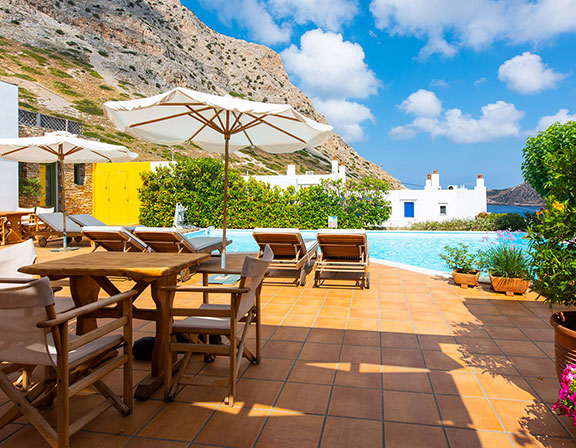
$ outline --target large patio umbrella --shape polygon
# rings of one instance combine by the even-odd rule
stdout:
[[[63,231],[64,240],[63,247],[67,247],[65,202],[65,193],[63,163],[95,163],[118,162],[127,162],[135,159],[138,155],[119,145],[113,145],[81,138],[67,132],[50,132],[43,136],[5,139],[0,139],[0,157],[21,162],[40,163],[58,163],[62,197]]]
[[[272,153],[284,153],[320,145],[328,139],[334,130],[331,126],[314,121],[302,115],[289,105],[263,103],[202,93],[184,88],[176,88],[165,93],[151,97],[135,100],[106,102],[103,107],[107,115],[118,128],[146,141],[164,145],[173,145],[190,142],[207,151],[224,154],[224,194],[222,267],[225,267],[227,212],[228,168],[230,153],[248,147],[257,148]]]

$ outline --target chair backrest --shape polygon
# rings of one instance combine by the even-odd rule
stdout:
[[[49,214],[54,213],[54,207],[49,207],[45,208],[41,207],[36,207],[36,213],[39,214],[43,214],[47,213]]]
[[[317,239],[324,258],[341,258],[360,259],[364,260],[367,256],[368,252],[368,244],[365,231],[362,229],[324,229],[318,230]]]
[[[237,311],[236,319],[239,320],[254,306],[257,291],[268,269],[269,265],[273,258],[273,254],[270,247],[266,246],[263,252],[262,258],[256,258],[248,256],[245,258],[241,275],[241,285],[250,289],[250,291],[242,294]]]
[[[48,318],[46,307],[54,306],[53,294],[48,278],[42,278],[21,284],[6,285],[0,291],[0,361],[25,364],[50,366],[55,364],[53,359],[49,352],[47,341],[47,335],[44,329],[37,328],[37,323]]]
[[[43,222],[54,231],[59,233],[63,233],[63,218],[61,212],[54,213],[40,213],[36,216]],[[74,222],[68,217],[66,217],[66,227],[67,233],[71,234],[73,233],[80,234],[82,229],[79,225]]]
[[[34,213],[35,211],[35,207],[28,208],[18,207],[17,206],[17,211],[19,212],[23,212]]]
[[[149,246],[154,252],[173,253],[181,252],[186,253],[195,253],[196,249],[191,245],[183,234],[177,228],[149,227],[138,227],[134,230],[134,234]]]
[[[149,247],[144,242],[124,228],[120,226],[87,226],[82,229],[82,235],[108,251],[131,252],[142,252],[149,251]]]
[[[70,219],[82,227],[89,226],[105,226],[105,223],[95,218],[89,214],[78,214],[76,215],[69,215]]]
[[[33,278],[33,275],[18,272],[19,268],[26,265],[30,265],[34,263],[37,257],[33,241],[34,240],[30,239],[23,242],[0,249],[0,277],[9,278]]]
[[[274,258],[295,258],[297,255],[302,256],[307,253],[307,249],[305,243],[298,229],[268,229],[260,228],[253,231],[253,236],[261,251],[263,251],[267,244],[269,245],[273,252]]]

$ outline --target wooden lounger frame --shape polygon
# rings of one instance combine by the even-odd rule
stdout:
[[[295,271],[295,282],[297,286],[300,285],[304,286],[306,282],[306,267],[312,258],[317,257],[318,244],[317,243],[309,250],[307,250],[305,243],[301,236],[298,232],[269,232],[259,231],[252,234],[259,247],[258,257],[261,258],[266,245],[269,245],[275,255],[270,265],[268,278],[273,277],[283,277],[283,271]],[[274,273],[275,270],[280,272]]]

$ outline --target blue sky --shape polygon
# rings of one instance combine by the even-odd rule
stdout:
[[[266,45],[280,53],[292,82],[311,98],[317,108],[355,150],[410,186],[423,184],[427,173],[438,169],[442,185],[459,184],[473,185],[478,174],[484,174],[488,188],[506,188],[521,183],[522,150],[527,138],[556,121],[576,120],[576,0],[199,0],[183,0],[183,4],[191,9],[205,24],[223,34]]]

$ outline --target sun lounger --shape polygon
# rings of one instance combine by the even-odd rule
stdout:
[[[62,213],[57,212],[55,213],[41,213],[37,215],[39,221],[37,230],[36,228],[33,233],[41,247],[45,247],[49,238],[54,237],[63,237],[63,218]],[[82,238],[82,228],[68,217],[66,217],[66,232],[68,238],[74,238],[75,241],[79,242]]]
[[[339,279],[351,279],[356,281],[356,284],[363,288],[369,288],[369,279],[368,266],[369,262],[368,247],[368,243],[365,230],[357,229],[345,230],[327,229],[318,231],[317,237],[321,252],[319,259],[316,265],[316,269],[314,286],[317,287],[327,278]]]
[[[126,229],[119,226],[87,226],[82,228],[82,235],[91,241],[94,251],[100,246],[108,251],[131,252],[147,252],[151,251],[147,244],[142,241],[136,236]]]
[[[270,265],[270,271],[268,277],[295,277],[296,284],[305,285],[306,275],[306,268],[311,259],[317,255],[318,243],[316,240],[304,240],[298,229],[288,229],[260,228],[254,230],[253,236],[260,249],[259,256],[262,254],[266,246],[269,245],[274,255],[273,259]]]
[[[155,252],[184,253],[210,253],[215,250],[222,251],[222,239],[217,237],[194,237],[188,238],[176,228],[148,227],[135,227],[134,234],[150,247]],[[227,245],[231,244],[232,240],[228,240]]]
[[[106,226],[105,223],[95,218],[89,214],[78,214],[76,215],[69,215],[69,218],[79,225],[79,226],[83,227],[92,226],[90,227],[99,226]]]

